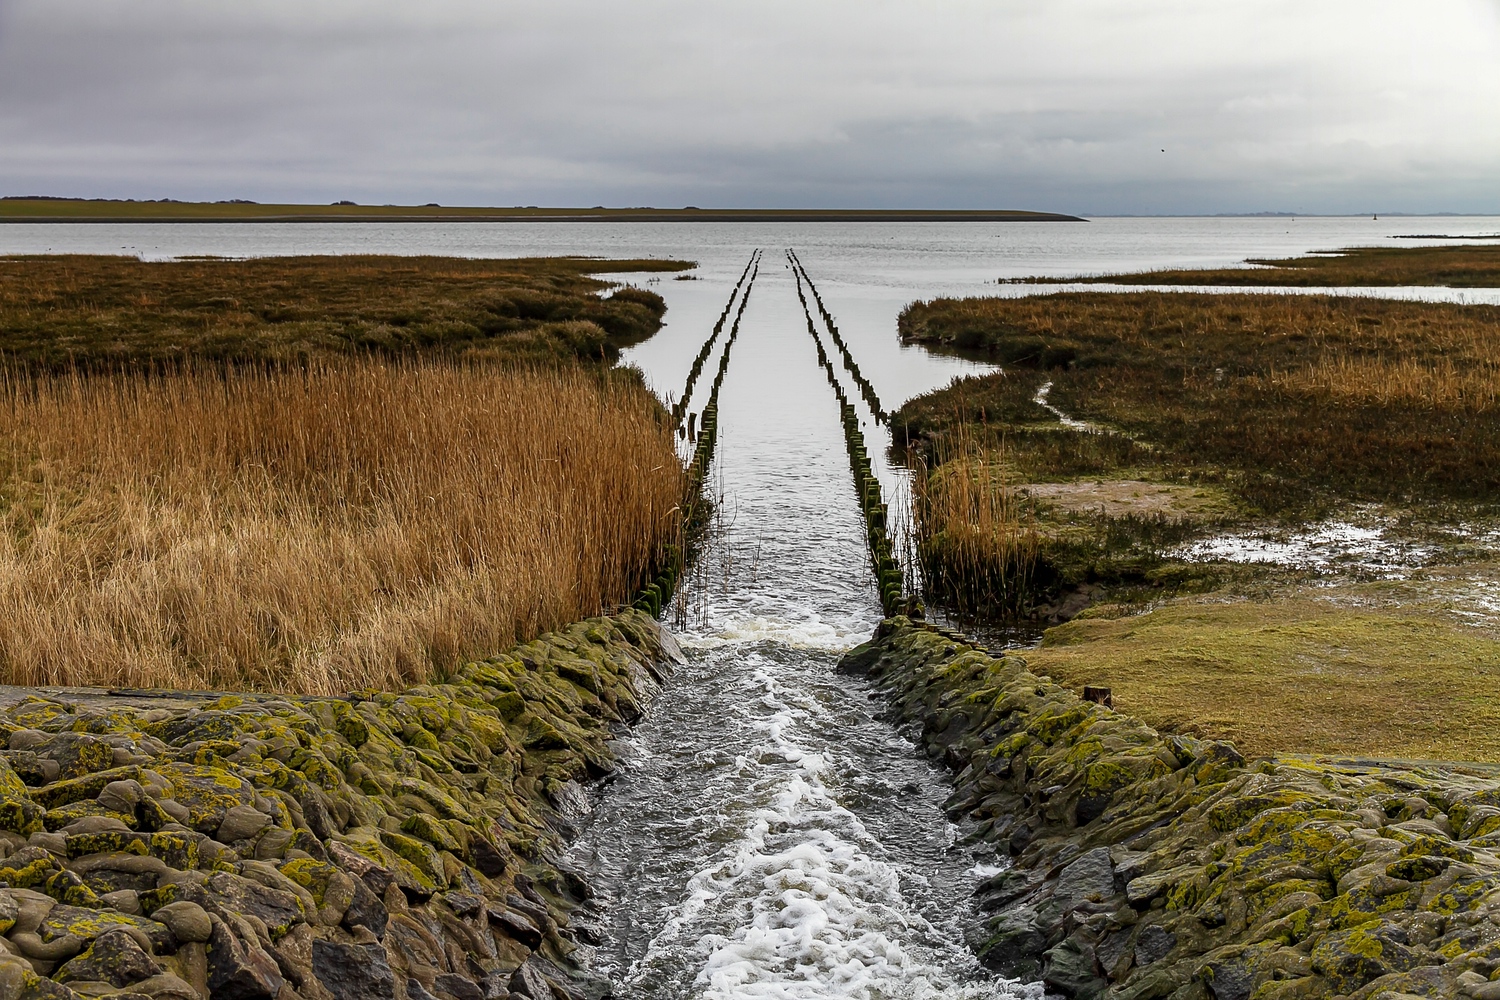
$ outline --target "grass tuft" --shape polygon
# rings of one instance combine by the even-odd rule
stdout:
[[[987,448],[959,427],[956,433],[942,441],[931,470],[919,459],[913,475],[913,507],[918,557],[927,594],[966,616],[1015,612],[1033,600],[1041,543],[1037,530],[1006,483],[1007,465],[1003,446]]]

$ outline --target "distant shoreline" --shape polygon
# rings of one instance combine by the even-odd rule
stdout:
[[[114,223],[363,222],[905,222],[1085,222],[1083,218],[1059,213],[1000,210],[679,209],[487,208],[477,207],[321,205],[264,205],[241,203],[146,202],[0,198],[0,223]]]

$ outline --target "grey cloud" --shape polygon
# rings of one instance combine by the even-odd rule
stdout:
[[[1377,0],[1333,0],[1315,5],[1268,0],[1218,6],[1180,0],[1058,0],[1048,4],[946,0],[923,3],[765,0],[754,5],[670,0],[407,4],[262,0],[222,6],[186,0],[0,0],[0,190],[56,194],[485,203],[1020,206],[1082,211],[1225,211],[1500,210],[1494,177],[1500,174],[1500,7],[1492,0],[1442,0],[1418,6]]]

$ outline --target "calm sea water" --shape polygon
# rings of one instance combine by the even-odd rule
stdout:
[[[601,944],[592,959],[622,998],[1040,998],[1040,986],[997,979],[980,967],[963,943],[975,920],[967,902],[973,885],[1003,861],[967,846],[942,811],[947,782],[904,735],[883,719],[863,683],[832,673],[840,653],[867,637],[880,615],[832,392],[821,374],[782,249],[795,247],[886,409],[983,366],[901,346],[895,316],[912,299],[955,294],[1026,294],[1026,286],[994,284],[1000,278],[1236,264],[1243,259],[1357,245],[1413,245],[1396,234],[1476,235],[1500,232],[1500,219],[1105,219],[1083,224],[468,224],[0,225],[0,253],[109,252],[144,256],[388,253],[496,257],[547,254],[690,259],[699,263],[693,282],[646,274],[622,277],[660,291],[669,305],[664,329],[626,355],[663,397],[674,397],[753,248],[766,250],[720,396],[720,448],[711,481],[720,500],[718,529],[672,616],[690,659],[648,718],[620,743],[621,769],[598,795],[592,824],[573,850],[599,887]],[[896,510],[905,494],[903,473],[884,464],[885,431],[862,409],[867,441]],[[1495,291],[1396,290],[1380,294],[1495,301]],[[699,410],[719,357],[713,356],[690,406]]]

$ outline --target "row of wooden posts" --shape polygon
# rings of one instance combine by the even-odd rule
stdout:
[[[887,530],[888,512],[878,479],[873,472],[855,405],[849,400],[826,350],[816,326],[803,287],[804,281],[816,300],[817,290],[793,251],[788,250],[787,255],[793,270],[808,329],[814,340],[819,360],[839,402],[855,492],[865,518],[869,556],[879,590],[883,611],[888,616],[904,613],[919,617],[921,613],[920,602],[906,598],[903,572],[894,554]],[[834,331],[832,319],[818,299],[818,305],[831,334],[842,349],[846,365],[853,375],[858,369]],[[880,416],[878,401],[872,402],[875,393],[870,387],[865,393],[865,399],[875,413]]]
[[[864,376],[842,337],[832,315],[826,308],[818,291],[797,257],[793,249],[786,252],[794,268],[800,270],[831,338],[840,353],[843,363],[878,423],[886,423],[887,416],[872,385]],[[804,299],[803,305],[806,310],[807,304]]]
[[[751,256],[734,287],[730,297],[716,322],[711,335],[703,344],[695,359],[688,375],[683,393],[673,406],[672,419],[674,429],[681,427],[693,391],[702,369],[714,346],[722,330],[742,286],[751,272],[753,266],[757,264],[760,252],[757,248]]]
[[[674,426],[680,426],[696,380],[738,296],[739,306],[725,342],[711,390],[698,422],[695,450],[687,472],[682,522],[686,526],[692,523],[701,500],[703,487],[712,463],[717,436],[717,401],[729,362],[730,352],[738,335],[741,321],[758,272],[760,250],[755,250],[747,264],[710,336],[701,349],[690,372],[683,394],[673,409]],[[680,545],[666,546],[660,570],[635,600],[633,606],[658,617],[671,600],[684,566],[684,554]]]

